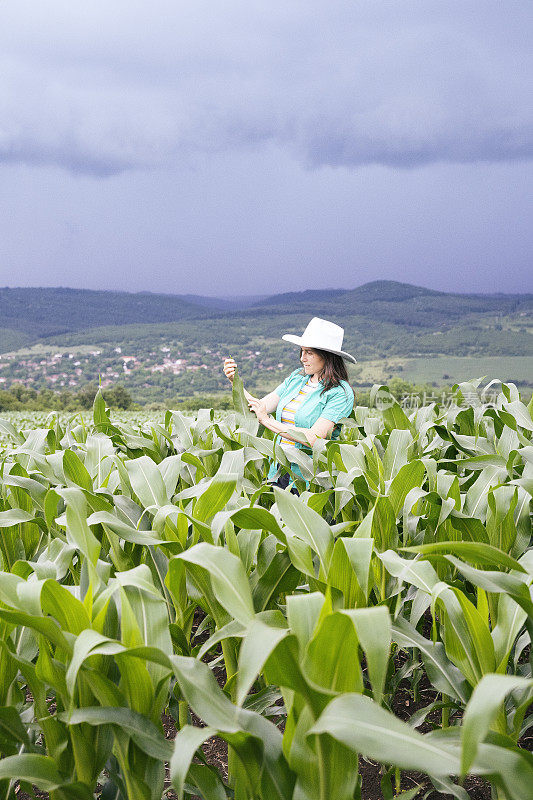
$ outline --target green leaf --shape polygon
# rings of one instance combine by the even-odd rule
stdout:
[[[93,405],[93,418],[95,426],[102,425],[106,425],[110,424],[110,421],[103,396],[99,388],[96,394]]]
[[[533,431],[533,422],[527,406],[519,400],[515,400],[512,402],[503,404],[503,408],[514,417],[518,425],[529,431]]]
[[[9,756],[0,760],[0,779],[6,779],[21,780],[37,786],[44,791],[53,791],[64,785],[65,782],[58,771],[53,758],[37,754],[24,753],[17,755]]]
[[[492,629],[492,635],[495,647],[495,651],[497,667],[497,672],[502,673],[506,671],[507,664],[511,650],[515,641],[521,630],[527,617],[527,612],[517,604],[507,592],[503,592],[499,597],[497,609],[497,620]]]
[[[209,667],[202,662],[192,658],[173,656],[172,660],[176,676],[181,690],[190,706],[205,723],[212,728],[234,748],[239,756],[242,772],[248,782],[249,794],[253,792],[271,800],[285,800],[293,795],[294,783],[294,776],[289,770],[282,749],[282,737],[277,727],[257,713],[234,706],[219,687]]]
[[[306,678],[317,691],[333,693],[356,691],[363,691],[363,679],[358,656],[358,638],[351,617],[341,613],[335,612],[324,617],[321,621],[316,632],[307,646],[302,666]]]
[[[334,541],[330,527],[322,517],[310,508],[300,499],[291,493],[275,487],[274,492],[277,506],[284,522],[293,532],[297,536],[310,545],[319,556],[323,568],[326,573],[332,553]]]
[[[286,628],[267,625],[256,619],[249,625],[240,650],[237,682],[236,705],[242,705],[253,683],[271,654],[280,641],[289,633]]]
[[[231,513],[231,520],[238,526],[243,529],[252,530],[258,529],[267,531],[275,535],[278,540],[285,544],[286,540],[285,534],[281,529],[274,515],[266,509],[258,506],[243,508]]]
[[[218,601],[233,617],[245,625],[254,618],[255,614],[252,597],[246,574],[242,562],[225,548],[212,546],[206,543],[199,543],[183,553],[179,554],[176,558],[195,564],[207,570],[211,578],[213,590]]]
[[[210,485],[201,495],[196,502],[194,508],[194,518],[202,522],[205,522],[210,519],[225,506],[234,493],[237,482],[237,473],[231,473],[223,474],[217,473],[211,481]]]
[[[308,544],[291,533],[287,537],[287,550],[291,561],[295,568],[304,574],[314,578],[316,577],[316,572],[313,560],[313,550]]]
[[[15,441],[20,444],[24,444],[24,436],[16,430],[12,423],[6,419],[0,419],[0,431],[10,437]]]
[[[240,725],[232,703],[219,687],[211,670],[205,663],[189,657],[173,656],[171,660],[181,689],[188,703],[198,716],[208,725],[218,730],[238,732]]]
[[[501,550],[489,544],[481,542],[455,541],[446,541],[402,548],[402,550],[420,553],[424,555],[443,554],[457,555],[467,560],[480,565],[493,565],[508,569],[512,569],[523,573],[527,572],[519,562]]]
[[[514,518],[514,513],[518,500],[518,486],[501,486],[488,491],[488,507],[486,525],[490,544],[503,551],[509,552],[514,544],[517,534],[517,530]]]
[[[423,636],[411,625],[401,617],[397,617],[392,626],[391,633],[392,638],[402,649],[415,648],[419,649],[430,681],[437,690],[465,704],[469,696],[469,687],[463,676],[457,668],[446,656],[444,645],[440,642],[432,642]]]
[[[219,642],[220,642],[227,638],[244,638],[248,629],[236,620],[231,620],[228,624],[219,629],[202,644],[197,654],[197,658],[202,659],[207,652]]]
[[[161,731],[144,715],[136,712],[129,708],[119,707],[84,707],[67,712],[63,712],[58,715],[60,719],[68,725],[74,725],[86,723],[93,726],[106,725],[115,725],[128,734],[141,750],[156,759],[167,761],[172,757],[173,748],[172,743],[165,739]]]
[[[425,467],[422,461],[418,460],[414,460],[401,466],[392,480],[388,491],[388,495],[396,518],[402,510],[404,502],[409,492],[416,487],[421,487],[424,481]]]
[[[44,636],[57,647],[69,652],[71,648],[69,643],[56,621],[51,618],[8,609],[0,608],[0,617],[13,625],[18,625],[28,627]]]
[[[37,480],[30,478],[13,474],[3,476],[2,482],[4,486],[11,486],[20,487],[26,490],[37,505],[44,508],[44,501],[47,490],[47,486]]]
[[[66,587],[58,583],[54,580],[46,580],[42,587],[41,594],[41,602],[43,613],[53,615],[59,623],[63,631],[67,631],[77,636],[85,629],[92,625],[85,607],[82,602],[75,597]]]
[[[383,409],[382,412],[383,419],[386,430],[392,433],[395,429],[409,430],[414,434],[413,426],[398,402],[390,394],[390,399],[393,401],[391,405]]]
[[[205,765],[197,764],[191,764],[189,771],[189,778],[198,789],[204,800],[227,800],[227,796],[224,785],[220,776],[214,768]]]
[[[343,592],[345,608],[365,605],[368,594],[368,587],[373,539],[353,539],[339,538],[335,544],[327,576],[328,584]]]
[[[116,573],[116,579],[123,588],[125,595],[133,613],[133,619],[126,617],[123,610],[121,617],[121,632],[123,641],[133,644],[138,642],[138,637],[140,633],[140,643],[156,648],[160,653],[170,655],[173,651],[172,642],[169,629],[168,608],[164,598],[154,584],[152,575],[147,565],[140,566],[123,573]],[[168,666],[163,667],[152,664],[147,666],[154,687],[163,681],[163,688],[167,687],[168,673]],[[162,696],[158,702],[161,706],[160,712],[162,712],[166,700]],[[157,705],[154,705],[154,714],[157,714]],[[125,609],[125,603],[121,601],[121,606]]]
[[[529,752],[520,748],[511,746],[508,738],[491,735],[491,744],[481,743],[478,747],[474,768],[478,771],[490,775],[495,775],[500,777],[498,784],[503,783],[506,796],[511,800],[523,800],[530,796],[533,783],[533,757]]]
[[[479,743],[483,741],[507,694],[516,689],[532,689],[533,681],[518,676],[490,674],[484,676],[475,688],[465,710],[461,731],[462,750],[461,763],[461,774],[466,775],[475,759]]]
[[[19,508],[13,508],[0,512],[0,528],[7,527],[11,527],[22,523],[34,521],[34,516],[26,511]]]
[[[303,672],[300,665],[300,654],[296,637],[292,634],[281,639],[271,653],[264,667],[266,682],[277,686],[297,692],[306,703],[317,713],[323,708],[327,694],[309,682]]]
[[[408,456],[408,450],[413,438],[410,430],[406,429],[398,429],[396,428],[391,431],[384,454],[383,459],[384,476],[386,480],[390,480],[396,477],[402,467],[407,466]]]
[[[139,458],[127,460],[125,465],[133,490],[145,508],[164,506],[168,501],[166,489],[162,476],[155,463],[149,456],[144,455]]]
[[[508,478],[507,469],[502,467],[492,466],[487,466],[481,470],[479,475],[475,482],[470,486],[466,493],[463,508],[463,512],[469,516],[478,518],[484,521],[488,502],[487,498],[489,488],[497,485]]]
[[[481,679],[482,675],[494,671],[496,666],[494,647],[486,621],[470,600],[459,590],[444,583],[440,583],[434,588],[432,600],[433,604],[439,600],[444,611],[444,643],[448,657],[458,666],[473,687]]]
[[[81,632],[74,644],[73,656],[67,669],[66,676],[66,685],[70,696],[73,697],[75,685],[78,673],[86,659],[98,648],[100,653],[115,654],[121,652],[125,649],[121,643],[111,640],[107,637],[91,629],[88,629]]]
[[[169,766],[170,770],[170,776],[173,788],[177,791],[179,800],[183,800],[185,783],[191,766],[192,760],[197,750],[207,739],[216,734],[216,728],[208,727],[194,727],[190,725],[185,725],[177,734],[174,740],[174,747]]]
[[[0,707],[0,741],[16,744],[23,743],[28,749],[30,746],[28,735],[24,726],[21,721],[19,714],[13,706]]]
[[[167,540],[162,540],[152,531],[139,530],[128,524],[111,512],[105,511],[96,511],[87,518],[87,522],[89,526],[100,524],[104,526],[104,529],[108,529],[122,539],[140,545],[155,545],[164,543]]]
[[[429,562],[415,559],[405,559],[400,556],[394,550],[388,550],[377,555],[383,563],[388,572],[399,580],[408,582],[425,592],[430,594],[439,581],[438,575]]]
[[[374,701],[381,703],[388,666],[391,641],[391,621],[388,609],[384,606],[343,611],[353,622],[361,645],[365,651],[369,675],[372,686]]]
[[[256,420],[256,416],[251,412],[244,392],[244,388],[242,380],[236,368],[234,375],[232,385],[232,396],[234,409],[246,418]]]
[[[66,506],[66,519],[67,539],[95,566],[100,554],[101,546],[87,524],[87,503],[84,495],[81,489],[75,488],[70,488],[62,489],[58,488],[56,491],[64,499]]]
[[[472,470],[482,469],[488,466],[495,466],[499,468],[506,468],[506,460],[501,455],[495,454],[487,454],[485,455],[475,456],[462,459],[458,459],[457,464],[463,468],[468,468]]]
[[[290,629],[295,635],[302,650],[305,648],[312,637],[324,605],[324,596],[318,592],[311,592],[313,593],[298,595],[298,594],[287,596],[287,617]]]
[[[378,496],[374,505],[364,518],[358,527],[356,533],[357,538],[373,538],[376,551],[380,552],[392,548],[396,548],[397,536],[396,518],[389,498],[385,496]]]
[[[94,480],[95,488],[101,487],[113,466],[113,462],[109,457],[114,455],[114,449],[113,444],[110,438],[102,434],[88,435],[85,443],[86,449],[85,466],[89,474]]]
[[[89,491],[93,491],[93,485],[91,477],[85,466],[78,456],[73,450],[68,449],[63,452],[63,469],[68,485],[74,485]]]
[[[500,593],[507,593],[516,603],[522,607],[527,614],[533,617],[533,603],[531,599],[530,592],[526,583],[515,574],[481,570],[477,569],[466,564],[452,556],[446,556],[447,560],[451,562],[454,566],[462,572],[464,576],[474,584],[489,592]]]
[[[369,698],[360,694],[345,694],[332,700],[311,729],[310,734],[328,734],[346,746],[368,758],[384,763],[398,766],[404,769],[417,770],[430,775],[443,776],[458,774],[460,767],[459,761],[452,749],[448,750],[441,743],[435,744],[429,734],[422,735]]]
[[[259,612],[275,606],[280,596],[293,591],[300,582],[301,578],[299,570],[294,567],[287,552],[276,552],[270,561],[266,570],[262,573],[253,590],[254,607]]]

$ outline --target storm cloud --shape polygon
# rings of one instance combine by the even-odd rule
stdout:
[[[531,59],[527,30],[531,20],[529,3],[323,0],[284,3],[198,0],[191,2],[74,2],[17,0],[0,5],[0,162],[57,166],[74,173],[102,176],[190,163],[203,154],[257,150],[274,144],[308,169],[324,166],[354,168],[375,164],[407,169],[436,162],[467,163],[525,160],[533,156],[533,124],[530,91]]]

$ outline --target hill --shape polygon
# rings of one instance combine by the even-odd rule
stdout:
[[[145,323],[163,322],[202,316],[212,313],[206,305],[178,295],[97,291],[66,288],[0,288],[0,324],[2,328],[20,331],[35,338],[55,336],[72,331],[89,329],[104,325],[123,325],[131,323],[132,319]]]
[[[135,294],[67,289],[0,289],[0,373],[0,389],[17,381],[38,389],[49,387],[57,391],[77,391],[82,385],[100,380],[105,387],[122,381],[141,401],[224,391],[229,387],[221,371],[221,360],[229,354],[236,358],[247,384],[256,391],[272,389],[298,362],[298,349],[280,339],[283,333],[301,333],[312,315],[331,319],[345,328],[344,347],[359,360],[349,371],[354,385],[362,386],[404,375],[414,382],[430,380],[436,386],[470,378],[477,364],[483,374],[533,387],[533,295],[490,295],[441,292],[394,281],[374,281],[353,289],[334,289],[287,293],[265,298],[206,298],[194,295]]]

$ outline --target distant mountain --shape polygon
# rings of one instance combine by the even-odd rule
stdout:
[[[133,324],[164,323],[238,315],[247,318],[292,314],[305,314],[343,317],[356,315],[405,327],[434,329],[452,325],[470,315],[490,313],[508,314],[524,312],[528,314],[533,310],[533,295],[479,294],[446,293],[395,281],[380,280],[367,283],[354,289],[324,289],[285,293],[269,296],[216,298],[190,294],[178,295],[145,292],[135,293],[58,288],[0,288],[0,352],[15,345],[78,331],[86,331],[103,326],[120,326]]]
[[[277,306],[298,303],[336,303],[340,299],[344,301],[366,300],[368,302],[399,302],[422,296],[442,296],[446,293],[394,281],[381,280],[367,283],[353,290],[345,289],[334,289],[308,290],[300,292],[286,293],[270,296],[257,305],[273,305]]]
[[[0,390],[20,381],[30,388],[52,388],[56,391],[71,390],[101,379],[106,387],[122,380],[143,402],[199,392],[227,391],[227,382],[221,370],[222,359],[230,353],[238,361],[241,374],[250,386],[270,387],[284,378],[288,366],[297,362],[298,350],[281,339],[282,333],[301,333],[313,315],[329,319],[345,327],[344,348],[355,355],[359,364],[350,367],[359,382],[366,385],[398,373],[437,380],[465,379],[483,373],[533,386],[533,294],[464,294],[438,291],[395,281],[373,281],[353,289],[329,289],[284,293],[267,297],[204,297],[200,295],[175,295],[96,291],[56,288],[0,289],[0,369]]]
[[[445,329],[477,314],[509,314],[520,313],[531,314],[533,310],[533,294],[464,294],[443,292],[394,281],[373,281],[351,290],[310,290],[271,296],[252,308],[243,311],[246,316],[264,313],[305,313],[321,316],[334,313],[340,317],[356,315],[409,328]]]
[[[302,303],[329,303],[337,298],[348,294],[350,290],[342,289],[322,289],[320,290],[307,290],[299,292],[291,292],[268,296],[256,303],[256,306],[280,306],[297,304]]]
[[[207,308],[224,311],[237,310],[250,307],[262,302],[268,296],[264,295],[208,297],[199,295],[186,294],[181,296],[188,302]]]
[[[367,283],[347,293],[350,298],[364,300],[368,302],[403,302],[422,297],[444,297],[447,293],[418,286],[395,281],[383,280],[379,280]]]
[[[95,341],[98,337],[97,329],[113,327],[117,331],[123,326],[178,323],[190,321],[187,332],[192,341],[199,336],[197,324],[202,321],[204,330],[208,319],[221,336],[250,319],[257,321],[257,332],[269,339],[281,325],[300,325],[300,319],[318,316],[329,318],[346,326],[348,340],[355,336],[359,341],[366,325],[381,325],[380,336],[397,340],[396,331],[405,335],[417,332],[448,331],[458,326],[478,324],[481,316],[515,315],[527,319],[533,312],[533,294],[465,294],[444,292],[395,281],[378,280],[366,283],[354,289],[325,289],[283,293],[266,297],[234,297],[216,298],[197,295],[173,295],[145,292],[135,293],[85,290],[66,288],[0,288],[0,353],[43,340],[58,340],[61,336],[76,334],[78,340]]]
[[[0,288],[0,327],[21,331],[35,338],[40,338],[107,325],[125,325],[133,322],[142,323],[167,322],[205,316],[210,313],[205,306],[182,297],[163,294],[136,293],[84,290],[65,288]]]

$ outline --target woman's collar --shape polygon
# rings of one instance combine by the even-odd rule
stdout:
[[[304,374],[300,376],[305,384],[309,379],[309,377],[311,377]],[[316,388],[319,386],[323,386],[324,384],[323,380],[319,379],[318,383],[312,385]]]

